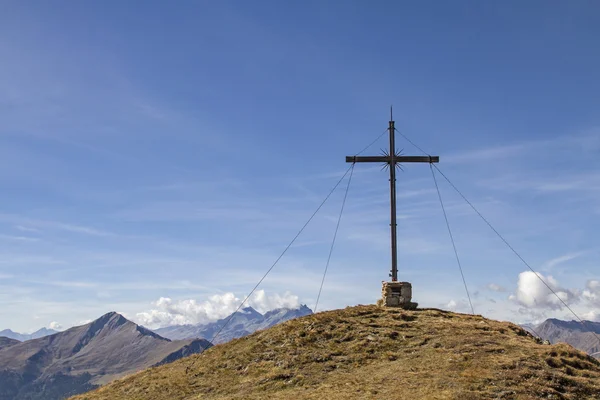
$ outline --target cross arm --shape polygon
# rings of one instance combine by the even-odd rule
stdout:
[[[389,157],[387,156],[346,156],[346,162],[378,162],[385,163],[389,162]]]
[[[413,163],[417,162],[430,163],[439,163],[439,156],[394,156],[396,163]],[[391,163],[391,156],[346,156],[346,162],[372,162]]]

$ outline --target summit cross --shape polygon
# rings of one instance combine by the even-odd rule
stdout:
[[[396,211],[396,168],[401,163],[439,163],[439,156],[402,156],[395,148],[395,123],[393,119],[392,112],[390,112],[389,131],[389,141],[390,145],[388,153],[380,156],[346,156],[346,162],[353,163],[384,163],[389,167],[390,175],[390,191],[391,221],[390,225],[391,231],[391,255],[392,259],[391,266],[391,274],[392,282],[397,282],[397,234]]]

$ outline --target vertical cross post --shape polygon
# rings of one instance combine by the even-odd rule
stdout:
[[[390,163],[389,167],[390,173],[390,186],[391,220],[390,226],[391,230],[391,254],[392,260],[391,273],[390,275],[393,283],[397,281],[397,239],[396,190],[396,168],[395,129],[395,123],[392,118],[392,113],[390,113],[389,130],[390,152]]]
[[[398,274],[397,257],[397,228],[396,205],[396,168],[399,163],[439,163],[439,156],[405,156],[396,152],[395,145],[395,124],[393,116],[390,112],[389,131],[389,154],[385,154],[380,156],[346,156],[346,162],[356,163],[360,163],[364,162],[369,163],[383,163],[389,167],[390,171],[390,218],[392,263],[390,276],[393,283],[398,281],[397,272]]]

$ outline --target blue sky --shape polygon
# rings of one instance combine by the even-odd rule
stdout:
[[[392,103],[397,128],[441,160],[439,167],[580,315],[600,319],[599,248],[596,236],[600,215],[600,53],[597,49],[599,4],[592,1],[568,2],[363,2],[273,1],[241,2],[30,2],[4,1],[0,7],[0,328],[30,331],[55,321],[65,328],[115,310],[139,322],[156,326],[176,321],[201,322],[227,313],[255,284],[347,168],[344,156],[354,154],[385,130]],[[523,322],[548,317],[571,318],[526,269],[446,184],[439,181],[476,311],[489,317]],[[375,302],[389,268],[387,175],[376,166],[357,165],[321,302],[323,309]],[[428,165],[410,165],[398,176],[400,278],[413,282],[414,300],[424,306],[469,310]],[[339,189],[269,277],[252,304],[261,309],[304,302],[313,308],[343,194]],[[419,153],[399,137],[397,145],[408,153]],[[387,146],[385,138],[368,151],[375,154]]]

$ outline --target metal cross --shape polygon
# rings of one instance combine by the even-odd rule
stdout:
[[[397,234],[396,211],[396,168],[398,164],[403,162],[410,163],[439,163],[439,156],[403,156],[395,150],[395,128],[392,113],[390,113],[389,130],[389,136],[390,148],[389,153],[379,156],[346,156],[346,162],[356,163],[359,162],[375,162],[384,163],[389,167],[390,175],[390,192],[391,214],[391,246],[392,266],[390,275],[393,282],[397,281]]]

